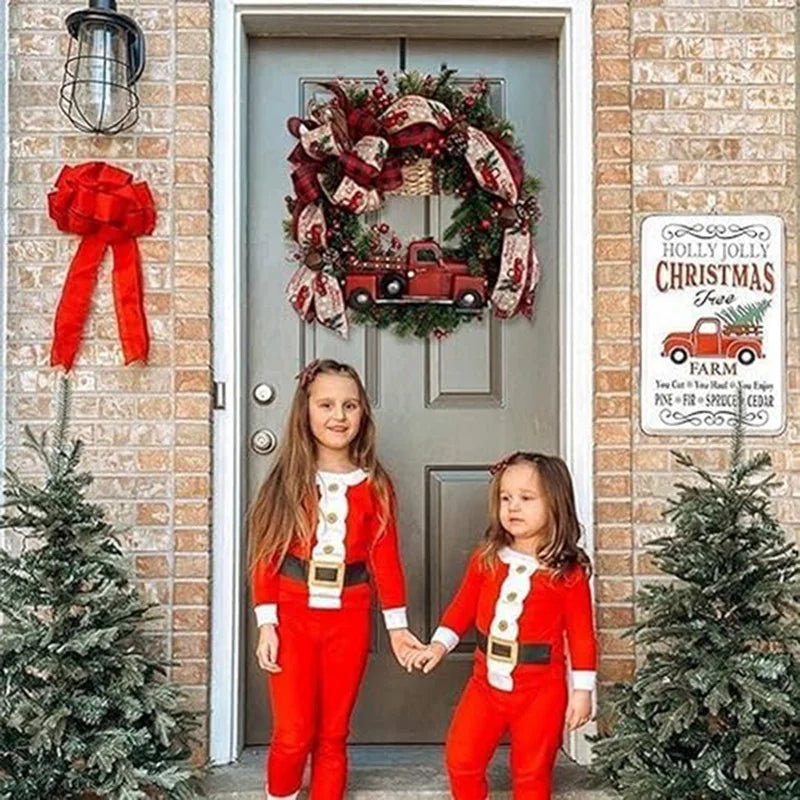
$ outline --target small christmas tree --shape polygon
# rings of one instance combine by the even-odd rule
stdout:
[[[723,322],[725,334],[753,334],[760,333],[762,320],[771,304],[770,298],[760,301],[724,309],[717,314],[718,318]]]
[[[671,501],[665,516],[675,525],[674,535],[656,540],[652,546],[655,564],[674,581],[650,584],[636,596],[641,619],[631,632],[647,654],[632,684],[616,688],[610,704],[612,733],[595,744],[595,769],[628,800],[799,800],[800,791],[800,631],[798,627],[798,583],[800,560],[796,548],[786,540],[770,509],[770,493],[776,484],[767,453],[745,459],[740,412],[728,473],[720,477],[710,474],[685,455],[677,455],[679,463],[693,472],[699,485],[678,484],[678,498]]]
[[[137,798],[175,798],[182,800],[198,797],[198,769],[188,763],[191,730],[197,726],[196,715],[181,709],[180,689],[166,681],[167,662],[151,653],[140,627],[152,606],[141,601],[129,575],[123,552],[101,508],[87,501],[84,495],[93,478],[78,469],[82,444],[66,441],[67,386],[64,380],[59,398],[59,424],[52,444],[46,435],[37,438],[26,428],[27,445],[41,458],[46,472],[43,483],[28,482],[11,470],[6,472],[4,512],[0,520],[0,530],[12,531],[5,544],[20,544],[18,555],[0,548],[0,678],[0,800],[75,800],[99,797],[126,800]]]

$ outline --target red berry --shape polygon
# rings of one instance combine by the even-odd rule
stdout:
[[[379,98],[383,97],[384,93],[384,90],[382,86],[379,85],[374,88],[373,93],[375,97]]]
[[[389,232],[389,225],[386,223],[381,223],[379,227],[379,230],[381,234],[385,234]]]
[[[491,224],[489,219],[482,219],[480,223],[480,226],[482,230],[487,230],[490,228]]]
[[[474,106],[475,101],[473,97],[467,97],[464,102],[466,106],[472,108],[470,107]]]

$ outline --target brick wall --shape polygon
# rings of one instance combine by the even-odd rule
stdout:
[[[62,164],[105,158],[149,182],[157,203],[158,223],[154,236],[140,240],[145,276],[146,309],[152,341],[149,367],[122,367],[110,288],[110,262],[102,269],[84,345],[74,368],[74,432],[86,442],[85,466],[97,475],[93,494],[108,506],[112,518],[133,526],[126,538],[146,594],[162,603],[163,616],[151,627],[166,654],[182,661],[174,677],[186,685],[195,709],[207,708],[209,629],[209,563],[210,417],[208,395],[210,368],[209,162],[210,148],[210,2],[157,0],[124,3],[120,9],[134,17],[146,32],[147,64],[140,86],[142,118],[130,135],[97,138],[75,131],[56,107],[68,39],[62,20],[82,3],[11,0],[9,11],[9,142],[10,164],[7,270],[7,462],[25,468],[29,463],[19,444],[23,421],[40,427],[52,424],[56,373],[47,366],[53,312],[76,240],[57,232],[46,214],[46,196]]]
[[[627,596],[654,572],[643,550],[648,540],[666,531],[660,516],[677,475],[669,448],[689,449],[706,464],[721,467],[728,453],[724,439],[647,437],[640,431],[638,412],[638,341],[639,333],[638,238],[641,219],[653,212],[761,212],[782,214],[787,227],[788,425],[784,436],[754,441],[753,448],[768,450],[786,483],[775,504],[779,518],[791,531],[800,519],[800,388],[796,246],[795,32],[796,10],[793,0],[598,0],[594,3],[596,106],[596,266],[596,458],[598,599],[603,653],[600,679],[607,682],[632,675],[635,655],[628,639],[621,639],[618,632],[634,618]]]
[[[106,503],[113,517],[134,526],[127,540],[145,591],[164,605],[164,615],[152,630],[168,654],[183,662],[174,676],[188,686],[195,708],[205,709],[208,684],[210,419],[207,391],[210,379],[209,148],[210,2],[126,2],[123,7],[145,28],[149,60],[141,85],[143,118],[132,135],[97,139],[75,132],[55,107],[66,44],[63,17],[80,4],[12,0],[9,9],[10,168],[7,269],[7,462],[27,465],[19,444],[21,422],[42,426],[52,422],[55,375],[47,365],[52,314],[75,241],[55,232],[45,212],[45,196],[62,164],[107,157],[150,183],[160,211],[156,235],[142,242],[152,353],[148,369],[120,367],[107,264],[102,271],[84,348],[75,368],[74,432],[86,440],[86,466],[96,473],[95,495]],[[596,185],[595,266],[596,453],[598,612],[603,651],[600,677],[607,682],[633,673],[634,653],[618,632],[634,618],[626,598],[650,570],[641,550],[649,537],[661,531],[660,512],[675,475],[667,450],[680,441],[646,437],[638,430],[638,293],[637,236],[641,217],[653,211],[763,211],[783,214],[788,229],[789,425],[784,436],[764,441],[787,482],[776,506],[784,524],[800,522],[800,377],[798,347],[795,188],[794,2],[787,0],[595,0]],[[684,444],[712,463],[721,463],[725,451],[719,440],[690,439]]]

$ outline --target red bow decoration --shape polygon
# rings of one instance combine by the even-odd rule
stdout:
[[[139,236],[151,234],[155,226],[156,216],[152,195],[146,182],[133,183],[132,174],[102,162],[90,162],[76,167],[64,166],[57,179],[55,190],[48,194],[49,214],[61,231],[83,236],[70,265],[55,316],[53,345],[51,351],[51,366],[62,365],[68,371],[72,366],[80,345],[98,272],[107,248],[111,247],[113,255],[112,285],[119,333],[125,362],[146,361],[149,344],[143,301],[143,285],[140,256],[136,240]]]

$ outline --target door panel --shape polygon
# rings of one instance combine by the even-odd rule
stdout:
[[[380,457],[394,479],[398,495],[400,535],[409,592],[408,608],[412,630],[427,639],[461,578],[467,557],[483,533],[486,516],[486,466],[510,449],[527,448],[557,452],[559,443],[557,228],[557,44],[552,41],[483,41],[407,40],[407,67],[435,73],[443,61],[456,68],[467,86],[478,74],[489,78],[496,109],[510,117],[525,148],[528,166],[541,177],[544,220],[538,245],[542,270],[533,325],[522,318],[504,323],[487,317],[440,341],[403,340],[390,333],[353,327],[347,342],[327,330],[299,323],[283,292],[291,272],[282,238],[283,196],[291,191],[286,155],[294,144],[283,123],[288,116],[301,113],[312,91],[311,81],[341,75],[371,80],[378,66],[390,72],[399,67],[402,50],[400,40],[344,39],[260,39],[251,41],[247,174],[248,352],[247,416],[248,436],[261,427],[280,434],[300,366],[312,357],[332,357],[350,362],[361,371],[376,409]],[[469,637],[431,676],[409,676],[394,663],[382,625],[375,617],[373,652],[353,722],[354,742],[442,742],[454,704],[469,673],[474,639]],[[417,198],[389,197],[380,214],[406,241],[430,234],[440,239],[457,201],[446,197]],[[249,745],[266,741],[269,731],[263,677],[253,660],[254,625],[248,617],[246,707],[246,740]],[[247,453],[248,498],[252,498],[269,465],[270,457]],[[261,380],[274,385],[278,398],[269,406],[258,406],[249,392]]]
[[[283,239],[282,222],[286,214],[284,196],[292,192],[287,156],[296,142],[286,129],[286,120],[293,115],[302,115],[310,97],[321,90],[313,82],[343,75],[371,79],[378,64],[395,65],[398,57],[398,40],[349,39],[264,39],[250,39],[248,74],[247,209],[246,251],[247,267],[246,304],[247,323],[244,349],[248,356],[246,392],[247,443],[254,430],[268,428],[280,437],[295,387],[295,376],[303,364],[316,357],[330,357],[351,363],[363,374],[372,402],[380,403],[379,341],[377,332],[354,326],[347,341],[323,328],[302,324],[286,299],[285,288],[294,267]],[[259,669],[253,655],[256,631],[249,598],[245,600],[246,618],[245,744],[252,745],[267,742],[270,732],[265,673]],[[271,463],[271,456],[261,456],[246,450],[247,502],[251,502]],[[252,397],[252,387],[263,381],[276,388],[276,400],[262,407]],[[378,647],[384,642],[376,636]]]

